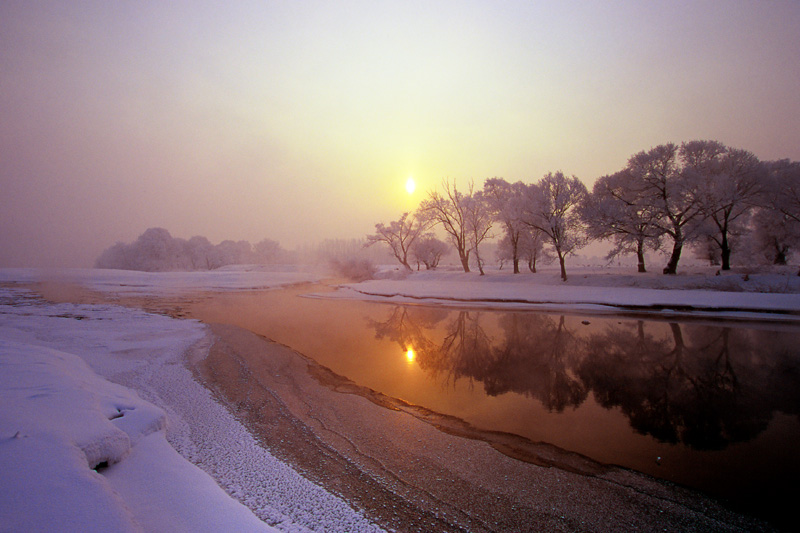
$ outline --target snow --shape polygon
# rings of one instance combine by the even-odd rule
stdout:
[[[42,269],[24,268],[0,269],[0,282],[29,283],[43,281],[50,281],[76,284],[96,291],[132,295],[167,295],[205,291],[260,290],[316,281],[320,279],[319,274],[299,270],[295,267],[281,267],[255,265],[227,267],[211,271],[179,272],[146,272],[119,270],[93,269]]]
[[[727,273],[717,277],[711,269],[696,269],[686,274],[676,276],[628,273],[620,270],[594,267],[575,269],[569,273],[568,283],[560,282],[558,270],[548,269],[535,274],[528,273],[514,274],[490,270],[485,277],[474,273],[443,271],[405,273],[396,269],[385,269],[378,274],[378,279],[343,285],[338,292],[315,295],[319,297],[365,299],[398,303],[423,303],[431,305],[480,306],[592,313],[647,312],[668,316],[685,315],[753,320],[798,321],[800,317],[800,280],[794,269],[762,273]]]
[[[260,290],[320,280],[319,275],[288,268],[282,271],[240,267],[211,272],[153,274],[128,271],[3,269],[0,274],[0,338],[0,531],[55,530],[136,531],[140,530],[245,531],[280,531],[378,531],[347,503],[310,482],[266,451],[192,376],[185,364],[187,358],[204,358],[212,340],[207,328],[197,321],[176,319],[112,305],[50,304],[20,285],[51,280],[78,284],[97,291],[135,295],[169,295],[203,291]],[[559,282],[557,271],[547,270],[535,275],[489,271],[487,277],[450,271],[408,273],[389,267],[375,280],[346,285],[323,296],[434,304],[615,312],[622,310],[721,317],[797,321],[800,316],[800,280],[792,269],[756,273],[736,272],[715,276],[706,269],[677,276],[646,275],[596,268],[572,269],[568,283]]]
[[[110,305],[49,304],[23,288],[0,287],[0,454],[0,529],[4,531],[57,530],[130,531],[374,531],[379,530],[342,500],[310,482],[262,448],[238,422],[195,380],[183,363],[185,357],[204,357],[211,341],[204,325]],[[36,279],[36,272],[28,272],[28,280]]]

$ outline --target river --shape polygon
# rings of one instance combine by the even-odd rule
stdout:
[[[516,435],[535,443],[546,443],[604,464],[618,465],[700,490],[731,502],[732,508],[778,519],[788,517],[792,502],[783,487],[792,486],[800,473],[795,444],[800,440],[800,327],[787,325],[658,320],[654,319],[395,305],[371,302],[304,297],[307,293],[325,290],[319,285],[274,291],[215,294],[186,305],[185,313],[206,322],[236,325],[285,345],[363,387],[468,423],[487,441],[506,433]]]

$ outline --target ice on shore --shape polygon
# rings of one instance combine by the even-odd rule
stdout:
[[[201,357],[209,345],[205,326],[196,321],[178,320],[113,305],[48,304],[21,288],[0,288],[0,455],[0,529],[7,531],[58,530],[81,531],[269,531],[275,529],[283,531],[373,531],[378,530],[345,502],[308,481],[260,447],[249,434],[193,377],[182,361],[188,352]]]

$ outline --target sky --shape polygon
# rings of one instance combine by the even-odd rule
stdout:
[[[599,176],[621,169],[632,154],[666,142],[713,139],[768,159],[800,159],[800,1],[707,1],[327,2],[81,1],[59,2],[0,0],[0,266],[91,266],[102,250],[118,241],[131,242],[149,227],[166,227],[175,237],[207,236],[211,241],[275,239],[288,249],[330,238],[359,238],[412,209],[446,177],[463,187],[495,176],[532,183],[556,169],[577,176],[590,186]],[[418,185],[413,195],[404,188],[410,175]]]

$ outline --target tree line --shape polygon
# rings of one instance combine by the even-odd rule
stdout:
[[[777,264],[786,264],[791,253],[800,245],[800,163],[788,160],[761,161],[749,151],[728,147],[714,140],[695,140],[679,144],[667,143],[632,155],[623,169],[596,179],[591,192],[577,177],[551,171],[536,183],[509,182],[502,178],[488,178],[480,190],[471,183],[463,191],[447,178],[443,182],[443,191],[432,190],[414,213],[405,213],[396,221],[376,224],[375,233],[367,236],[367,244],[386,243],[400,264],[411,270],[411,259],[435,269],[446,245],[435,237],[433,228],[441,228],[457,253],[464,271],[469,273],[472,260],[483,276],[485,259],[481,254],[480,244],[495,236],[492,229],[501,228],[498,259],[510,261],[516,274],[522,261],[535,273],[537,260],[558,258],[562,280],[567,281],[566,258],[593,240],[610,240],[613,246],[607,258],[623,254],[637,254],[638,272],[646,272],[645,251],[663,250],[670,255],[663,274],[676,274],[684,246],[691,246],[696,253],[729,271],[733,253]]]
[[[174,237],[165,228],[149,228],[131,244],[119,242],[105,250],[95,262],[95,268],[117,269],[147,271],[175,271],[210,270],[233,264],[270,264],[291,261],[290,253],[281,247],[278,242],[270,239],[264,239],[254,245],[245,240],[237,241],[225,240],[214,246],[205,236],[195,236],[187,240]]]

